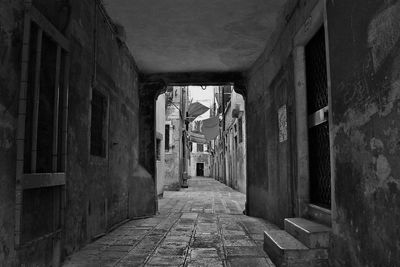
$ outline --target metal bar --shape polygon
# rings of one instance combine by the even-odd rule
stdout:
[[[61,54],[61,48],[58,44],[57,48],[56,65],[56,66],[54,96],[54,101],[53,122],[53,132],[52,163],[52,170],[53,172],[57,172],[58,154],[58,135],[59,113],[59,105],[60,83],[60,76]]]
[[[23,199],[22,192],[22,187],[20,183],[23,174],[24,162],[24,150],[25,128],[27,93],[29,60],[30,42],[31,22],[29,15],[25,13],[24,24],[24,28],[22,49],[21,72],[21,77],[20,90],[18,112],[18,119],[17,138],[16,143],[17,147],[16,168],[16,188],[15,211],[15,215],[14,242],[16,247],[18,248],[20,244],[21,227],[22,211],[22,203]]]
[[[39,28],[37,35],[37,45],[36,54],[35,75],[34,98],[33,110],[32,137],[31,163],[31,172],[36,173],[37,153],[38,119],[39,109],[40,87],[40,79],[41,59],[43,32],[43,30]]]
[[[65,173],[66,172],[67,156],[67,138],[68,116],[68,105],[69,83],[69,76],[70,60],[69,55],[67,52],[65,55],[64,71],[63,76],[64,74],[63,87],[63,104],[62,102],[63,107],[62,112],[63,112],[62,117],[62,137],[61,143],[62,141],[61,150],[61,171]],[[61,191],[61,204],[60,223],[61,229],[65,230],[65,221],[66,199],[66,186],[62,186]]]
[[[64,50],[69,51],[70,47],[70,43],[69,42],[57,28],[46,18],[34,7],[32,6],[29,11],[32,19],[35,23],[39,25],[39,29],[40,28],[45,31],[45,33],[49,36],[64,49]]]
[[[70,58],[68,52],[65,56],[64,74],[63,97],[63,111],[62,132],[62,149],[61,153],[62,158],[61,165],[61,170],[62,172],[66,172],[67,149],[67,138],[68,116],[68,109],[69,83],[69,78]]]
[[[308,127],[311,128],[321,124],[327,121],[328,121],[328,110],[329,110],[328,106],[325,107],[315,112],[308,116]]]

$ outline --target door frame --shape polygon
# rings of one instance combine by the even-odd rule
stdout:
[[[201,176],[197,174],[199,174],[199,170],[198,166],[202,166],[202,168],[199,168],[202,170],[202,174],[203,174],[201,177],[204,177],[204,169],[205,164],[202,162],[197,162],[196,165],[196,176]]]
[[[296,193],[297,208],[294,214],[299,217],[305,217],[309,215],[310,209],[319,208],[314,205],[310,205],[310,193],[309,188],[310,184],[309,177],[308,124],[306,79],[305,60],[305,46],[308,42],[323,25],[325,32],[327,79],[328,101],[329,110],[328,115],[329,125],[332,125],[332,106],[331,87],[330,66],[328,28],[326,8],[326,0],[318,1],[315,6],[311,11],[307,19],[297,32],[294,38],[294,47],[293,51],[294,65],[294,79],[296,106],[296,125],[297,159],[297,195]],[[329,128],[330,151],[331,173],[331,210],[322,209],[326,213],[332,218],[331,211],[336,210],[334,198],[335,180],[332,129],[332,127]]]

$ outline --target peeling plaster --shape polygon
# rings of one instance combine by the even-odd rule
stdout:
[[[377,71],[381,65],[384,60],[392,50],[395,45],[400,37],[400,17],[397,15],[400,14],[400,2],[397,3],[389,7],[381,12],[373,19],[369,25],[368,30],[368,44],[371,48],[374,66],[375,71]]]

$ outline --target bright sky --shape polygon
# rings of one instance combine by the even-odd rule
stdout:
[[[199,86],[189,86],[189,100],[193,99],[193,103],[195,102],[199,102],[206,106],[206,107],[210,107],[212,102],[213,97],[213,86],[207,86],[205,90],[204,90]],[[196,122],[198,120],[202,120],[206,119],[210,117],[210,111],[208,110],[207,112],[200,116],[196,118]]]

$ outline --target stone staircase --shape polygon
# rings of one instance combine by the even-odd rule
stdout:
[[[271,230],[264,232],[264,249],[276,266],[289,267],[323,267],[328,266],[328,250],[331,230],[332,229],[324,225],[302,218],[287,218],[284,222],[284,226],[285,230]]]

